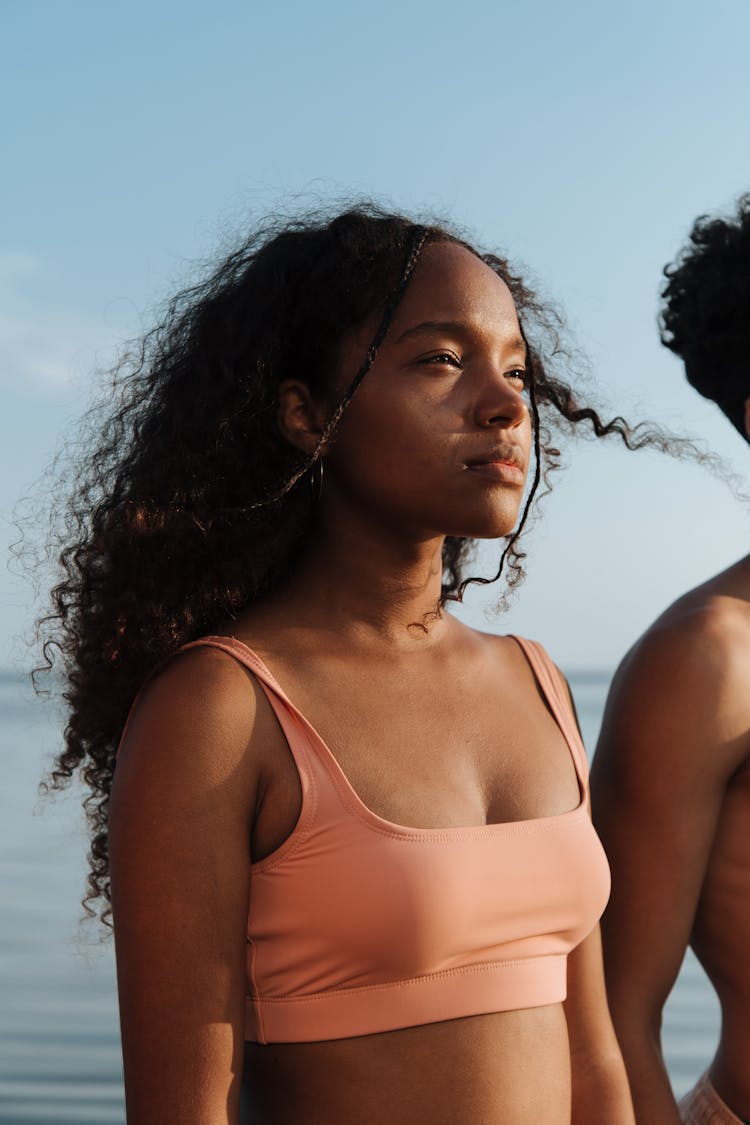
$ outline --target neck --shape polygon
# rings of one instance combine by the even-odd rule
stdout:
[[[356,515],[346,521],[333,521],[323,512],[318,530],[284,595],[285,605],[289,608],[292,599],[297,617],[358,639],[363,643],[385,641],[393,645],[422,645],[440,638],[446,626],[446,616],[438,611],[441,592],[443,535],[408,539],[396,531],[386,529]]]

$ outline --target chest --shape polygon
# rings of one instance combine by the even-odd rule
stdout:
[[[580,804],[580,787],[569,746],[540,693],[532,673],[524,668],[508,685],[484,671],[455,672],[438,668],[368,667],[341,664],[317,668],[315,677],[297,676],[287,692],[327,745],[363,805],[384,819],[414,827],[451,827],[533,819],[566,813]]]

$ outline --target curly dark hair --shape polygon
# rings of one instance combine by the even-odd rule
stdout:
[[[693,225],[688,242],[675,261],[664,268],[666,282],[661,292],[663,303],[659,319],[661,342],[683,360],[688,381],[700,394],[716,403],[746,440],[745,402],[750,395],[750,257],[750,194],[744,194],[738,201],[735,214],[729,219],[700,216]]]
[[[529,347],[530,395],[536,458],[531,486],[518,528],[508,537],[494,578],[465,576],[469,542],[455,538],[445,541],[442,602],[461,597],[468,582],[495,582],[507,562],[506,584],[514,586],[522,579],[524,554],[519,539],[539,485],[559,463],[560,453],[551,440],[551,425],[570,429],[584,422],[597,437],[617,435],[628,448],[669,447],[663,432],[643,424],[632,429],[621,417],[603,423],[595,408],[579,403],[570,386],[551,372],[560,357],[560,318],[548,310],[501,256],[481,252],[445,223],[417,224],[411,219],[363,202],[333,216],[319,214],[267,221],[203,280],[170,300],[160,322],[117,364],[106,400],[88,415],[72,470],[68,503],[50,549],[62,575],[51,595],[51,612],[38,623],[44,663],[37,673],[62,670],[68,717],[63,747],[47,780],[48,787],[61,788],[78,772],[89,789],[85,806],[91,832],[90,869],[84,906],[88,914],[109,918],[108,808],[117,747],[129,709],[142,683],[180,646],[219,627],[291,574],[314,524],[315,510],[306,474],[321,452],[307,457],[282,439],[275,419],[279,381],[303,371],[311,390],[323,388],[345,335],[374,315],[380,318],[378,331],[352,384],[331,416],[325,441],[372,363],[423,246],[449,240],[478,255],[510,288]]]

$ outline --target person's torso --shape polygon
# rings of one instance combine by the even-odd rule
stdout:
[[[274,660],[284,693],[261,665],[254,668],[283,728],[256,826],[249,926],[249,1036],[247,1065],[254,1120],[265,1125],[351,1122],[353,1097],[368,1121],[392,1124],[465,1120],[512,1125],[534,1119],[567,1125],[570,1113],[570,1062],[563,1005],[566,953],[596,923],[608,890],[608,868],[588,818],[584,752],[561,684],[538,682],[552,674],[542,653],[508,639],[494,665],[468,667],[465,675],[411,674],[397,661],[364,674],[353,664],[319,661],[301,671]]]

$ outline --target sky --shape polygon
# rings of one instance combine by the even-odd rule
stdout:
[[[484,245],[501,249],[565,314],[575,342],[588,358],[588,380],[579,389],[580,364],[569,375],[581,392],[634,420],[650,419],[699,438],[748,483],[750,450],[716,409],[686,386],[679,362],[659,345],[656,323],[661,268],[676,255],[698,213],[726,211],[750,184],[750,87],[746,61],[750,8],[743,0],[696,3],[632,0],[627,5],[529,0],[521,3],[382,0],[376,5],[336,2],[253,4],[129,0],[127,5],[7,0],[0,6],[0,103],[3,109],[4,203],[0,217],[0,546],[7,553],[20,497],[40,494],[38,480],[93,390],[96,370],[110,364],[123,340],[148,326],[153,308],[266,212],[367,195],[406,211],[448,216]],[[607,442],[576,442],[567,447],[566,465],[528,540],[528,577],[507,614],[492,614],[500,591],[472,595],[462,613],[477,627],[536,636],[566,669],[612,668],[649,622],[678,594],[747,552],[750,506],[703,468],[654,454],[630,454]],[[0,569],[0,666],[25,664],[34,605],[30,583]],[[490,568],[497,545],[484,545],[479,562]]]

